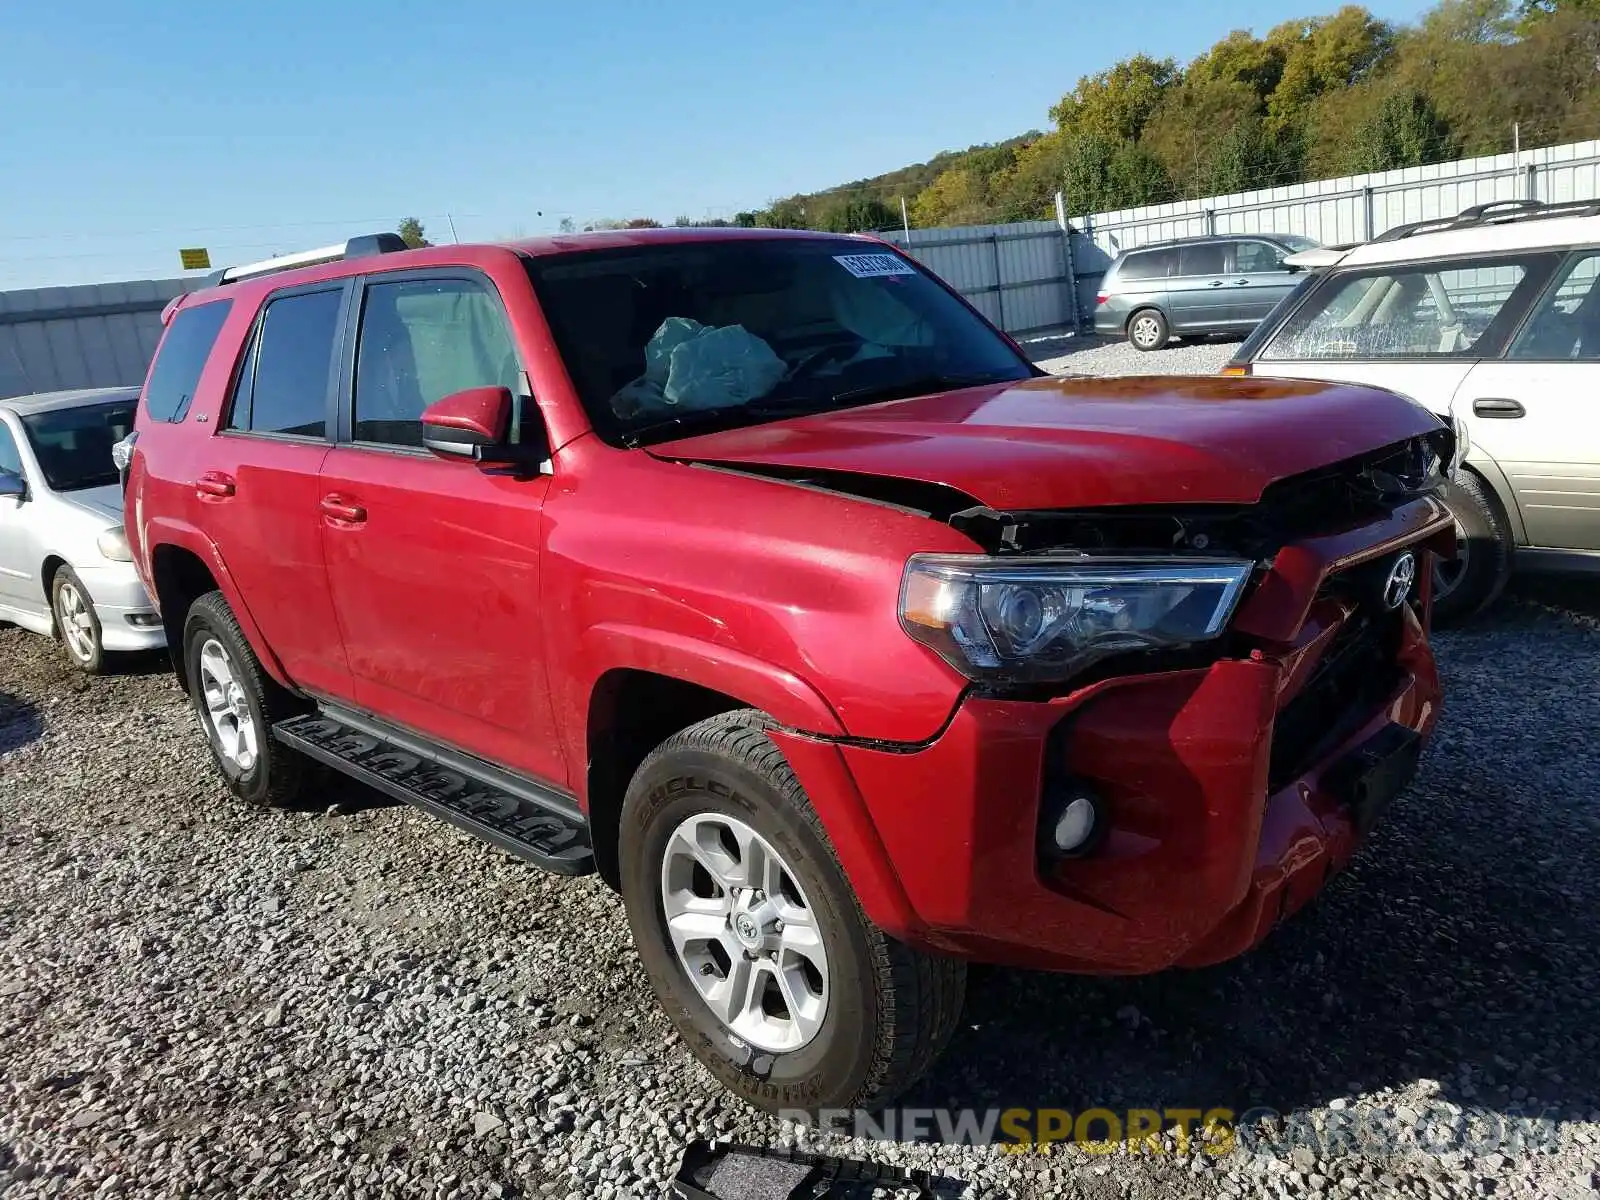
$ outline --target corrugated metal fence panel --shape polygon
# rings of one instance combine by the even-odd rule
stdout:
[[[200,284],[196,279],[165,279],[0,292],[0,397],[83,387],[141,384],[160,338],[160,311],[171,298]]]
[[[909,246],[903,233],[885,234],[958,290],[993,322],[1012,333],[1029,333],[1072,326],[1075,317],[1066,285],[1065,244],[1061,229],[1054,221],[1039,221],[1002,225],[912,230]]]

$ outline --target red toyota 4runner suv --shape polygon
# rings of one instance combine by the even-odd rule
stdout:
[[[967,959],[1086,973],[1140,973],[1238,956],[1316,893],[1411,775],[1439,710],[1439,684],[1427,640],[1431,554],[1453,552],[1453,523],[1435,493],[1458,459],[1452,431],[1410,400],[1373,388],[1260,379],[1047,378],[957,294],[893,248],[872,239],[765,231],[685,230],[564,236],[506,245],[403,249],[389,234],[233,271],[174,303],[142,397],[125,489],[129,539],[223,777],[245,801],[286,802],[321,762],[562,875],[596,871],[621,894],[641,959],[683,1040],[728,1087],[767,1109],[875,1106],[926,1072],[959,1020]]]

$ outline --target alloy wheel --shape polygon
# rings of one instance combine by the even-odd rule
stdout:
[[[67,581],[60,584],[57,594],[58,621],[69,651],[78,662],[89,663],[94,660],[96,649],[92,615],[85,597],[74,583]]]
[[[701,813],[682,821],[669,837],[662,863],[661,888],[666,931],[679,963],[703,1000],[726,1029],[749,1045],[768,1052],[785,1053],[801,1049],[818,1035],[828,1010],[829,968],[817,917],[791,869],[771,844],[742,820],[719,813]]]
[[[206,721],[215,737],[222,757],[241,774],[249,771],[256,763],[259,751],[258,730],[244,691],[238,680],[238,671],[226,648],[215,638],[206,638],[199,653],[199,674]]]

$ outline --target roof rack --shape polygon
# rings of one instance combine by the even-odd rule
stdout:
[[[296,268],[341,260],[402,251],[410,248],[398,234],[389,232],[353,237],[342,243],[227,268],[214,272],[205,279],[203,286],[211,287]]]
[[[1376,243],[1397,241],[1423,233],[1452,231],[1492,224],[1501,224],[1516,221],[1571,216],[1600,216],[1600,200],[1591,200],[1550,203],[1533,200],[1512,200],[1496,201],[1469,207],[1453,217],[1437,218],[1394,227],[1371,240]]]

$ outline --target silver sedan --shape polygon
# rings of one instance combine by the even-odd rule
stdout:
[[[121,388],[61,392],[0,400],[0,619],[61,640],[76,667],[92,674],[102,669],[105,652],[154,649],[166,644],[161,620],[134,569],[123,529],[121,487],[111,448],[132,430],[139,389]]]

